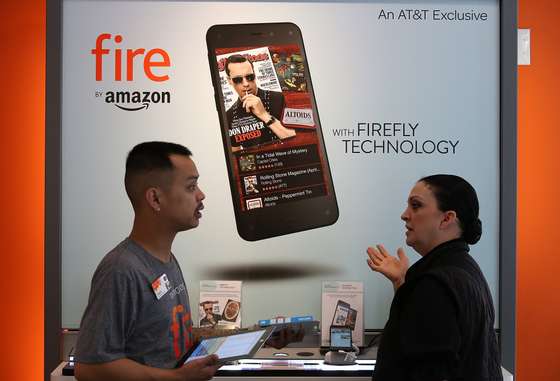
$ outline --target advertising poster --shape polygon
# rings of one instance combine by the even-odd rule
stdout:
[[[358,346],[364,346],[364,341],[363,310],[364,292],[363,283],[359,282],[353,282],[330,281],[322,283],[321,345],[325,347],[330,346],[330,338],[329,336],[331,327],[346,327],[351,329],[352,335],[352,342]]]
[[[241,292],[242,282],[238,281],[217,281],[205,280],[200,282],[199,307],[199,327],[214,328],[222,328],[224,327],[241,328]]]
[[[91,278],[102,257],[129,234],[135,217],[123,184],[126,156],[133,146],[143,141],[171,141],[188,147],[200,175],[198,183],[205,196],[199,227],[177,234],[171,250],[181,265],[193,310],[205,311],[198,303],[212,301],[212,314],[223,315],[229,298],[201,297],[206,279],[233,279],[243,282],[243,326],[274,316],[322,316],[321,282],[348,278],[363,284],[362,328],[383,329],[394,292],[386,278],[368,269],[366,247],[382,243],[392,255],[402,246],[413,264],[420,257],[405,242],[405,225],[401,218],[410,190],[419,178],[437,173],[456,174],[468,180],[478,192],[483,238],[469,251],[483,271],[498,309],[500,153],[499,2],[483,0],[460,4],[431,1],[290,2],[88,1],[63,1],[62,23],[61,148],[62,326],[77,329],[88,298]]]

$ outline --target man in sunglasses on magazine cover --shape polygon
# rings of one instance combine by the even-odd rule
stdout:
[[[268,143],[278,140],[295,136],[296,132],[283,126],[281,122],[283,109],[285,104],[283,93],[261,89],[257,87],[253,65],[244,55],[234,54],[227,58],[225,68],[229,83],[235,90],[238,95],[238,99],[227,111],[230,138],[233,152],[246,148]]]
[[[199,325],[201,327],[212,327],[216,326],[221,319],[221,315],[214,313],[214,305],[218,303],[217,301],[204,301],[199,304],[204,309],[204,317],[200,320]]]

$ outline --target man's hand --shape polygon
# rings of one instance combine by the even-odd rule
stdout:
[[[270,114],[266,110],[260,98],[255,95],[251,94],[247,94],[241,98],[243,108],[244,108],[247,113],[251,113],[261,120],[261,121],[266,122],[270,119]]]
[[[242,104],[248,114],[250,112],[262,121],[266,123],[271,119],[271,115],[265,108],[260,98],[255,95],[251,94],[247,94],[241,98]],[[277,118],[272,124],[268,126],[272,131],[279,139],[283,139],[295,136],[297,131],[284,127],[280,121]]]
[[[220,366],[218,363],[218,355],[211,355],[206,357],[199,359],[194,360],[187,363],[180,368],[177,369],[181,380],[188,381],[203,381],[210,380],[214,375]]]
[[[409,261],[403,249],[398,247],[397,254],[398,258],[389,254],[382,244],[380,244],[375,247],[368,247],[367,252],[368,256],[367,263],[372,270],[380,273],[387,277],[393,284],[395,291],[404,283],[405,275],[409,266]]]

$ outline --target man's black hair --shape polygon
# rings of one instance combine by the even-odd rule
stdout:
[[[129,153],[126,161],[125,184],[125,188],[128,196],[134,207],[136,198],[133,194],[139,190],[134,188],[135,184],[134,178],[138,175],[147,174],[154,171],[165,171],[172,170],[174,167],[169,156],[175,154],[189,157],[193,154],[189,149],[179,144],[167,142],[154,141],[137,144]]]
[[[225,68],[226,73],[228,77],[230,76],[229,65],[231,63],[241,63],[246,62],[246,61],[250,63],[252,68],[253,68],[253,64],[249,59],[248,61],[247,57],[239,54],[233,54],[226,59]]]

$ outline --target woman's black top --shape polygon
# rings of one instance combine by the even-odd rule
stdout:
[[[468,253],[469,247],[463,240],[457,239],[440,244],[408,269],[404,284],[396,291],[390,310],[390,315],[382,336],[373,377],[373,381],[425,380],[502,380],[500,357],[494,327],[494,310],[490,291],[480,268]]]

